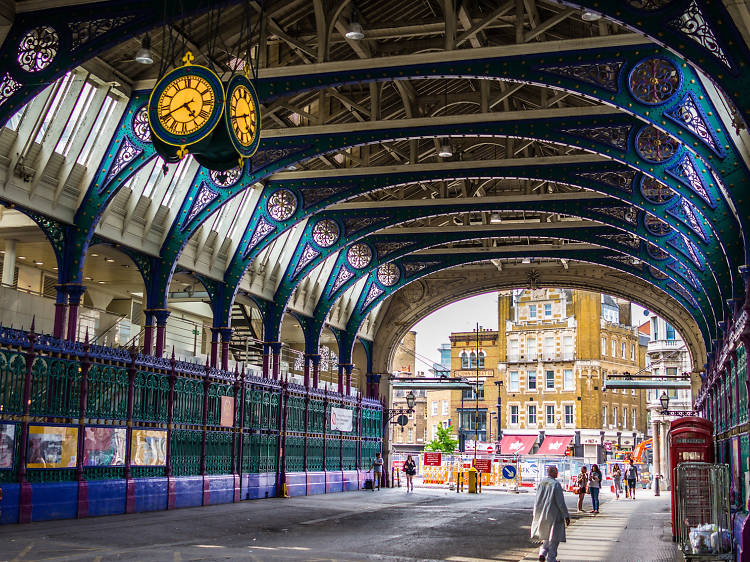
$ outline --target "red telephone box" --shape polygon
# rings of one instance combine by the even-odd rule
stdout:
[[[713,423],[703,418],[690,416],[677,419],[671,422],[668,439],[668,443],[672,476],[671,502],[672,506],[672,526],[673,540],[676,536],[676,515],[677,507],[676,498],[677,494],[676,477],[676,466],[683,462],[699,462],[714,463]]]

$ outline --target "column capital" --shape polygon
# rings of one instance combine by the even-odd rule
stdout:
[[[69,299],[71,304],[80,304],[81,299],[86,290],[85,285],[81,284],[76,284],[73,283],[69,284],[59,285],[69,295]]]
[[[152,315],[155,319],[158,326],[163,326],[166,324],[167,320],[171,313],[171,311],[164,309],[151,309],[150,311]]]

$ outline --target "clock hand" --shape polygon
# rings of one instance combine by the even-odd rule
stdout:
[[[189,107],[189,103],[191,102],[185,102],[185,103],[178,107],[172,110],[168,113],[167,112],[166,116],[170,116],[173,113],[181,109],[186,108],[190,111]],[[189,100],[192,101],[194,100]]]

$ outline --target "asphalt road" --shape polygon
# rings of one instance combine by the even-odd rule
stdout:
[[[0,560],[79,560],[83,561],[136,560],[140,561],[223,560],[489,560],[518,561],[536,547],[528,536],[534,495],[488,492],[478,495],[458,494],[444,490],[420,489],[407,495],[403,487],[375,492],[365,491],[292,498],[258,500],[224,505],[127,515],[4,526],[0,527]],[[569,507],[574,506],[575,496],[566,494]]]

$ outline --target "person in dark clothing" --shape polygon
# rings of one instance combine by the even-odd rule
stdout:
[[[404,464],[403,469],[406,475],[407,493],[412,492],[413,494],[413,478],[416,473],[416,464],[411,455],[408,455],[407,459]]]

